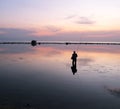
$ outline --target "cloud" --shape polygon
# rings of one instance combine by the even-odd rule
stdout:
[[[9,28],[0,28],[0,31],[3,31],[4,33],[5,34],[0,34],[0,41],[27,41],[35,39],[35,40],[52,41],[120,41],[120,31],[94,31],[78,32],[64,32],[62,28],[57,28],[57,27],[55,28],[51,26],[49,27],[44,27],[43,30],[41,26],[41,29],[35,30],[37,29],[23,29],[15,28],[17,29]]]
[[[68,20],[69,20],[74,18],[78,15],[70,15],[66,17],[64,18]]]
[[[87,17],[81,17],[75,22],[78,24],[88,25],[95,24],[95,21],[94,21]]]
[[[31,32],[31,36],[34,35],[32,36],[37,36],[40,37],[38,36],[43,37],[41,36],[45,37],[44,36],[50,37],[48,36],[53,36],[58,33],[62,32],[63,28],[56,26],[52,25],[49,25],[41,27],[38,29],[34,29],[32,33]]]
[[[62,28],[51,25],[47,26],[45,26],[46,31],[54,32],[58,32],[62,30]]]
[[[33,30],[22,29],[14,28],[0,28],[0,32],[1,31],[5,34],[0,34],[0,40],[3,41],[19,41],[24,40],[25,41],[30,39],[33,37],[30,38],[29,34],[34,32],[33,31]]]
[[[95,21],[90,18],[85,16],[74,15],[70,15],[66,17],[65,18],[65,19],[70,20],[72,20],[74,23],[84,25],[90,25],[95,24]]]

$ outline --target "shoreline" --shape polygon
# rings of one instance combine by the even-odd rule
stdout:
[[[86,42],[72,41],[39,41],[37,42],[36,40],[36,45],[47,44],[59,44],[57,45],[62,44],[69,45],[73,44],[84,45],[120,45],[120,42]],[[24,42],[0,42],[0,44],[31,44],[31,42],[30,41],[26,42],[28,41]]]

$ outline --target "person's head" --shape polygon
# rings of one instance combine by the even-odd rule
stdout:
[[[77,53],[75,51],[72,52]]]

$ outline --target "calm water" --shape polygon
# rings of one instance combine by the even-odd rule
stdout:
[[[0,108],[21,109],[120,109],[120,46],[112,46],[108,45],[104,46],[103,45],[99,46],[91,45],[52,45],[41,45],[34,47],[27,45],[0,45]],[[77,72],[73,75],[71,68],[72,64],[71,56],[74,50],[77,52],[78,56],[76,70],[77,68]]]

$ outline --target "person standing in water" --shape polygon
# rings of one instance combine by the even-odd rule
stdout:
[[[78,55],[77,54],[74,50],[71,58],[72,60],[72,65],[76,65]]]
[[[77,71],[76,65],[77,61],[78,54],[77,56],[77,54],[74,50],[71,58],[72,60],[72,64],[71,69],[73,73],[74,76]]]

